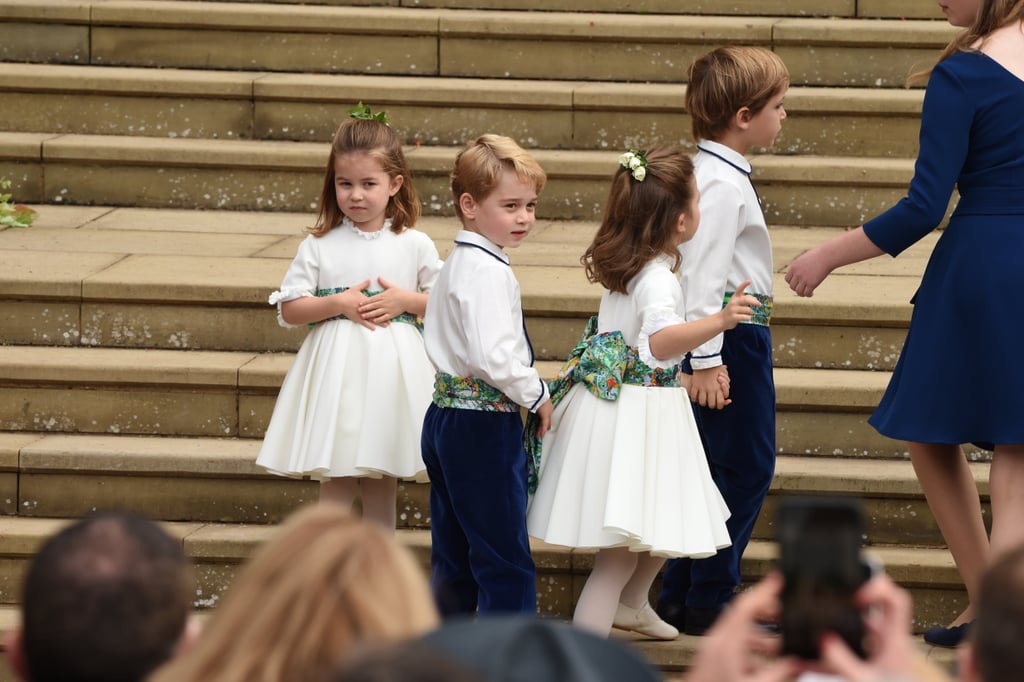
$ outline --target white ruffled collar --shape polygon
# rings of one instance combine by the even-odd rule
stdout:
[[[349,230],[365,240],[370,241],[377,239],[386,231],[390,230],[392,223],[391,218],[386,218],[381,228],[375,231],[366,231],[362,230],[358,227],[347,217],[344,217],[340,226]]]

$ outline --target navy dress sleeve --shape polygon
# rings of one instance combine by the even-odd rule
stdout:
[[[944,217],[956,182],[962,171],[968,152],[975,106],[967,95],[965,85],[941,62],[933,71],[928,83],[923,105],[920,133],[920,149],[908,195],[887,211],[864,224],[865,233],[874,244],[891,255],[895,256],[935,229]]]

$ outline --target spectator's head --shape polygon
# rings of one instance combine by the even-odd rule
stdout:
[[[416,637],[435,627],[439,619],[425,576],[408,551],[400,545],[391,532],[376,524],[361,521],[340,504],[321,503],[295,513],[241,570],[202,631],[203,635],[193,648],[156,673],[152,681],[278,682],[317,679],[337,665],[356,644],[399,640]]]
[[[478,673],[488,682],[608,682],[626,680],[633,682],[658,682],[662,676],[636,653],[620,642],[599,637],[569,624],[541,619],[528,615],[489,615],[475,620],[466,619],[448,621],[442,627],[423,638],[424,642]]]
[[[1017,679],[1024,667],[1024,649],[1021,645],[1024,640],[1024,546],[1002,556],[988,569],[982,580],[979,600],[975,606],[977,614],[972,630],[969,646],[963,647],[961,672],[965,682],[1000,682]]]
[[[136,514],[121,512],[96,513],[67,527],[45,543],[32,562],[25,579],[22,597],[22,629],[8,635],[8,658],[20,678],[34,682],[133,682],[142,680],[173,655],[181,642],[189,617],[193,587],[191,571],[180,540],[171,537],[156,523]]]
[[[344,660],[339,668],[331,672],[322,682],[489,682],[486,678],[460,662],[454,657],[422,641],[407,641],[360,648]]]

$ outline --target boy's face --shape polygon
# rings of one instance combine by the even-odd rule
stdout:
[[[747,130],[750,147],[758,147],[767,148],[773,145],[777,136],[781,130],[782,124],[787,116],[784,106],[784,99],[788,88],[783,88],[780,92],[773,96],[762,110],[752,116]]]
[[[466,192],[459,199],[463,213],[465,229],[479,233],[501,248],[517,248],[535,225],[535,210],[538,196],[533,183],[521,180],[513,171],[503,170],[498,183],[492,192],[479,202]]]

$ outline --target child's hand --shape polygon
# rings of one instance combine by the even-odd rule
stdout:
[[[754,315],[753,307],[760,307],[761,303],[754,297],[750,295],[744,294],[745,289],[752,283],[749,279],[737,287],[729,302],[721,312],[725,329],[732,329],[742,322],[749,321]]]
[[[406,296],[409,292],[394,285],[382,278],[378,279],[383,291],[368,298],[364,298],[362,303],[359,307],[359,313],[363,319],[368,320],[380,326],[388,326],[391,320],[407,311],[406,302]]]
[[[542,439],[550,427],[551,418],[553,411],[553,405],[550,399],[547,399],[538,409],[536,413],[540,421],[537,431],[537,437]]]
[[[726,404],[730,404],[732,400],[728,400],[730,391],[731,381],[728,371],[727,366],[724,364],[718,367],[719,371],[717,377],[720,389],[726,399]]]
[[[725,366],[694,370],[688,389],[690,400],[704,407],[715,409],[721,409],[730,404],[731,400],[728,396],[729,381],[727,371],[724,376],[724,384],[722,371]]]
[[[359,310],[360,306],[367,300],[362,291],[370,286],[370,280],[366,280],[359,284],[352,286],[345,291],[331,296],[339,314],[343,315],[350,320],[371,330],[375,329],[377,325],[361,316]]]

